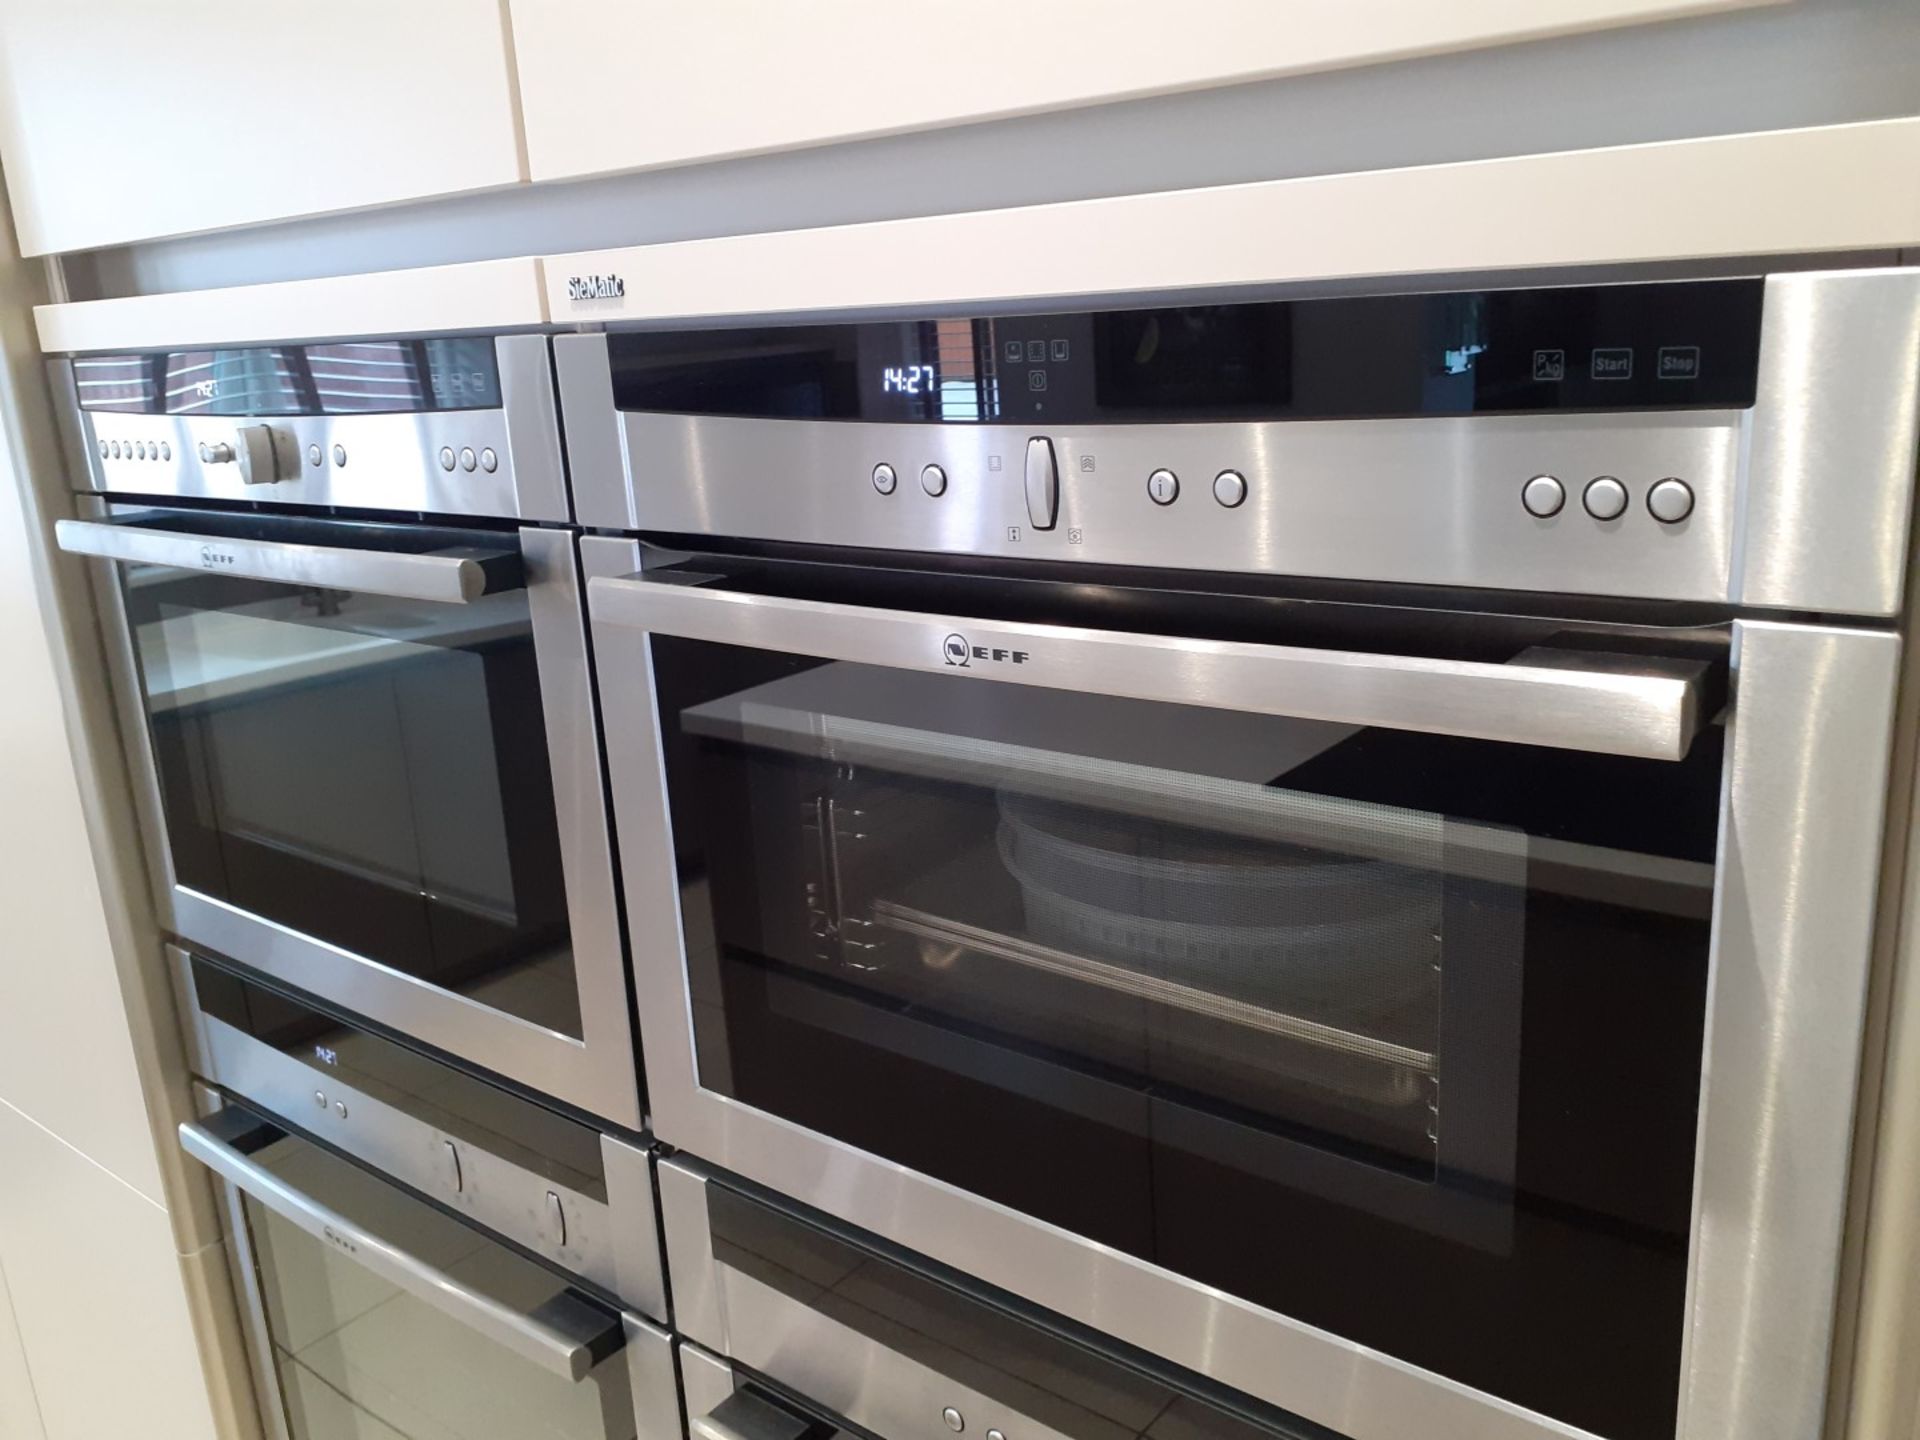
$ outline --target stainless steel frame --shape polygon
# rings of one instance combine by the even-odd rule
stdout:
[[[1886,632],[1741,620],[1734,624],[1733,676],[1697,1169],[1681,1440],[1801,1440],[1817,1431],[1825,1385],[1899,640]],[[941,616],[806,605],[595,575],[589,588],[656,1133],[675,1146],[1068,1316],[1361,1440],[1440,1434],[1521,1440],[1576,1434],[1565,1425],[1169,1273],[699,1087],[651,665],[650,633],[685,634],[881,665],[947,670],[942,639],[967,624]],[[979,644],[1028,650],[1028,663],[973,665],[965,676],[1185,702],[1202,685],[1211,699],[1358,723],[1419,726],[1422,718],[1364,682],[1296,671],[1289,651],[1222,655],[1210,644],[1170,649],[1159,639],[994,624],[967,636]],[[669,1260],[682,1330],[700,1339],[722,1303],[683,1282],[669,1181],[663,1178]],[[1457,727],[1513,738],[1490,708]],[[1609,749],[1606,725],[1567,737]],[[1503,675],[1458,677],[1462,690]]]
[[[581,1039],[540,1027],[196,892],[177,881],[166,836],[157,773],[147,737],[135,651],[125,604],[110,563],[98,567],[96,590],[108,643],[108,659],[130,765],[139,782],[143,830],[149,845],[159,913],[169,931],[187,940],[635,1132],[644,1124],[612,867],[610,836],[574,541],[566,531],[524,527],[518,533],[537,658],[582,1019]]]
[[[221,1176],[233,1274],[241,1294],[253,1382],[265,1425],[275,1440],[291,1440],[243,1196],[249,1195],[323,1240],[351,1254],[355,1261],[517,1354],[578,1382],[615,1349],[621,1350],[623,1387],[630,1401],[634,1434],[644,1440],[679,1434],[682,1415],[672,1335],[638,1315],[604,1309],[569,1292],[557,1306],[530,1313],[516,1312],[333,1213],[253,1162],[231,1143],[258,1123],[241,1111],[222,1107],[211,1093],[201,1092],[202,1122],[180,1125],[182,1147]]]
[[[1083,427],[1048,432],[1060,464],[1059,521],[1050,531],[1033,526],[1021,477],[1031,426],[776,421],[615,412],[605,334],[563,335],[553,340],[581,523],[613,529],[1118,565],[1167,566],[1377,581],[1703,601],[1865,616],[1892,616],[1900,608],[1920,396],[1920,269],[1774,274],[1765,281],[1758,401],[1747,411]],[[1687,479],[1697,498],[1692,516],[1677,526],[1657,523],[1644,505],[1648,487],[1667,475]],[[1597,473],[1620,477],[1632,502],[1619,520],[1598,522],[1582,510],[1578,490]],[[1536,520],[1519,503],[1522,485],[1541,472],[1561,477],[1569,497],[1558,515]],[[1209,482],[1224,467],[1245,475],[1249,498],[1234,510],[1214,503]],[[1183,480],[1177,503],[1156,506],[1146,494],[1146,476],[1164,465]],[[941,464],[951,483],[933,498],[910,479],[927,463]],[[869,477],[882,461],[904,478],[892,495],[877,494]]]
[[[85,480],[76,489],[277,504],[324,505],[373,510],[480,516],[563,523],[571,519],[547,337],[514,334],[494,339],[502,402],[500,409],[359,415],[262,417],[298,456],[298,473],[276,483],[246,484],[232,465],[204,466],[197,460],[200,443],[230,442],[247,417],[141,415],[80,410],[71,360],[49,361],[53,392],[69,413],[73,464]],[[494,451],[496,469],[441,466],[437,454],[444,447],[455,453]]]

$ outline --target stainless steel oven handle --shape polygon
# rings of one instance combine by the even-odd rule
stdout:
[[[466,604],[490,589],[489,565],[514,557],[508,553],[420,554],[232,538],[105,522],[62,519],[55,524],[57,543],[64,551],[119,561],[164,566],[290,584],[349,590],[391,598]],[[495,575],[491,588],[501,587]]]
[[[704,1414],[689,1418],[688,1430],[696,1440],[806,1440],[825,1429],[749,1389],[739,1389]]]
[[[348,1256],[351,1260],[490,1340],[550,1372],[576,1382],[586,1377],[599,1361],[620,1348],[625,1336],[620,1317],[566,1291],[531,1314],[507,1305],[410,1254],[294,1188],[202,1123],[184,1122],[179,1126],[180,1143],[186,1152],[270,1210]]]
[[[641,575],[593,578],[587,588],[594,622],[691,639],[1005,682],[1358,726],[1368,726],[1662,760],[1682,759],[1710,716],[1704,703],[1710,666],[1705,661],[1531,652],[1505,664],[1124,633],[1083,628],[971,619],[735,592]]]

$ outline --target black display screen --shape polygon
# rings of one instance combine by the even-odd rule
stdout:
[[[1047,422],[1057,424],[1356,418],[1428,415],[1746,407],[1754,401],[1764,285],[1757,279],[1340,298],[988,318],[619,333],[608,337],[616,403],[624,411],[903,423]]]
[[[502,402],[493,341],[489,336],[414,340],[376,340],[249,348],[209,348],[127,355],[79,357],[73,362],[81,409],[128,413],[182,415],[264,415],[385,413],[499,408]]]

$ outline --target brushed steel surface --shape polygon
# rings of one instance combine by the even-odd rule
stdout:
[[[633,1432],[637,1440],[682,1440],[682,1415],[673,1339],[668,1332],[638,1316],[622,1315],[625,1338],[625,1354],[633,1407]]]
[[[1011,558],[1688,600],[1725,600],[1742,411],[1685,412],[1072,427],[1042,436],[1057,465],[1055,524],[1042,528],[1048,487],[1037,479],[1033,428],[998,425],[918,425],[620,414],[632,495],[623,529]],[[1573,489],[1602,474],[1620,476],[1635,501],[1625,518],[1606,526],[1572,506],[1544,519],[1527,513],[1522,488],[1539,474],[1557,475]],[[1639,503],[1653,483],[1670,476],[1686,478],[1700,500],[1683,525],[1661,526]],[[870,478],[877,462],[905,475],[938,463],[950,479],[944,495],[932,498],[913,485],[877,494]],[[1233,509],[1212,502],[1206,487],[1225,468],[1244,476],[1248,497]],[[1163,467],[1181,477],[1177,503],[1156,504],[1147,477]]]
[[[1871,616],[1893,616],[1901,604],[1920,412],[1920,269],[1773,275],[1766,282],[1759,387],[1749,418],[1732,597],[1741,604]]]
[[[612,1223],[610,1239],[616,1282],[613,1292],[650,1318],[665,1324],[669,1317],[651,1157],[649,1151],[604,1133],[599,1139]],[[572,1240],[581,1214],[569,1203],[568,1235]]]
[[[534,1314],[517,1310],[352,1221],[285,1182],[279,1176],[221,1139],[209,1125],[188,1121],[179,1125],[180,1145],[214,1173],[305,1232],[348,1254],[354,1262],[497,1344],[545,1370],[576,1382],[586,1377],[595,1364],[594,1350],[605,1348],[607,1332],[619,1328],[620,1318],[569,1292],[560,1304],[544,1305]]]
[[[1752,623],[1741,626],[1730,729],[1706,1058],[1712,1068],[1702,1109],[1681,1440],[1816,1434],[1822,1396],[1857,1049],[1880,802],[1878,790],[1898,642],[1884,633]],[[1109,1334],[1360,1440],[1404,1440],[1411,1434],[1525,1440],[1582,1433],[1561,1423],[1115,1251],[701,1087],[695,1069],[685,947],[647,632],[643,615],[608,616],[603,600],[624,590],[636,611],[651,605],[633,580],[589,583],[655,1133],[667,1143]],[[692,1299],[709,1345],[737,1322],[712,1282],[703,1282],[680,1216],[705,1217],[660,1167],[665,1236],[680,1314]],[[717,638],[767,644],[748,627]],[[863,629],[857,659],[875,659]]]
[[[71,553],[124,562],[208,571],[216,574],[364,592],[385,597],[445,603],[467,603],[486,592],[486,576],[477,556],[426,555],[201,535],[115,523],[63,519],[56,522],[56,539],[61,549]]]
[[[513,335],[494,338],[507,445],[497,448],[484,439],[468,438],[463,448],[495,454],[495,466],[481,466],[488,474],[508,476],[514,499],[511,517],[527,521],[567,522],[572,519],[551,357],[545,335]],[[468,466],[461,478],[462,487],[471,485],[476,478]]]
[[[1175,703],[1203,694],[1211,706],[1238,711],[1671,760],[1684,756],[1700,724],[1698,666],[1672,673],[1651,663],[1645,672],[1604,671],[1553,665],[1492,664],[1111,632],[1081,628],[947,617],[627,579],[591,578],[588,601],[597,633],[614,626],[716,642],[998,681]],[[965,641],[958,659],[946,648],[957,636]]]
[[[682,1159],[661,1160],[656,1173],[661,1212],[662,1237],[672,1292],[676,1332],[717,1352],[727,1353],[728,1333],[717,1285],[705,1193],[706,1179],[702,1172]]]
[[[565,448],[575,517],[582,526],[621,529],[633,527],[624,434],[614,405],[609,356],[603,335],[558,335],[552,339],[553,362],[564,426]]]
[[[1680,1434],[1686,1440],[1802,1440],[1821,1433],[1881,847],[1900,641],[1891,633],[1743,621],[1735,626],[1735,716],[1726,768],[1696,1180]]]
[[[726,1399],[735,1390],[736,1378],[729,1363],[696,1344],[683,1340],[678,1345],[678,1357],[686,1408],[688,1415],[707,1413]]]

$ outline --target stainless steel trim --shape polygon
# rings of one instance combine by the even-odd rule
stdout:
[[[675,1329],[681,1334],[723,1354],[729,1348],[726,1321],[720,1302],[705,1194],[707,1177],[678,1159],[661,1160],[656,1173],[662,1220],[662,1234],[674,1304]]]
[[[1878,792],[1898,641],[1876,632],[1743,624],[1736,659],[1707,1056],[1713,1068],[1703,1106],[1681,1440],[1715,1440],[1747,1432],[1802,1440],[1818,1426],[1859,1022],[1859,994],[1882,798]],[[1578,1434],[1565,1425],[1129,1257],[700,1087],[694,1060],[685,949],[647,633],[597,615],[595,635],[655,1129],[662,1140],[945,1264],[1359,1440],[1402,1440],[1409,1434],[1473,1435],[1478,1440],[1536,1440]],[[701,1314],[706,1345],[736,1322],[691,1256],[678,1216],[705,1221],[661,1166],[662,1205],[677,1309]]]
[[[621,529],[635,525],[624,431],[614,404],[609,355],[604,335],[557,335],[552,343],[576,517],[582,526]]]
[[[556,397],[547,338],[542,334],[496,336],[494,343],[499,376],[506,445],[500,453],[502,469],[512,479],[515,519],[566,523],[571,519]]]
[[[1778,274],[1766,280],[1758,393],[1744,439],[1744,470],[1731,599],[1747,605],[1876,616],[1894,615],[1901,604],[1920,417],[1920,269]]]
[[[354,1223],[285,1183],[280,1177],[224,1141],[206,1125],[183,1121],[179,1127],[181,1147],[219,1176],[308,1233],[349,1255],[356,1263],[542,1369],[576,1382],[586,1377],[620,1329],[620,1319],[569,1292],[530,1314],[514,1309]]]
[[[636,578],[590,580],[589,603],[596,628],[614,627],[880,665],[1173,703],[1204,695],[1210,705],[1247,712],[1669,760],[1683,757],[1699,728],[1701,665],[1670,669],[1653,661],[1634,671],[1456,661],[1130,634],[1078,628],[946,617],[668,584]]]
[[[611,832],[578,563],[572,532],[523,528],[519,535],[528,570],[528,601],[544,715],[585,1053],[567,1087],[552,1092],[635,1132],[644,1125],[623,939],[618,915]]]
[[[688,1434],[701,1440],[804,1440],[813,1427],[810,1421],[747,1388],[734,1392],[704,1411],[688,1410]]]
[[[1086,426],[1041,432],[1022,424],[921,425],[620,413],[629,509],[598,521],[663,535],[701,535],[1054,562],[1312,576],[1351,580],[1725,602],[1744,411],[1722,410],[1563,415]],[[1573,490],[1600,473],[1620,477],[1633,499],[1625,517],[1603,524],[1575,505],[1542,519],[1524,509],[1522,487],[1541,474],[1560,476]],[[1029,440],[1044,432],[1058,464],[1056,523],[1038,529],[1028,508],[1025,471]],[[1687,479],[1698,501],[1684,524],[1664,526],[1643,505],[1647,489],[1667,476]],[[950,481],[938,499],[911,483],[881,495],[870,481],[876,461],[907,477],[938,463]],[[1245,476],[1248,497],[1231,510],[1214,502],[1211,478],[1228,468]],[[1155,504],[1146,478],[1165,467],[1184,482],[1174,504]]]
[[[354,590],[381,596],[447,603],[468,603],[487,591],[487,576],[478,556],[427,555],[241,539],[145,528],[129,524],[62,519],[55,525],[59,548],[71,553],[131,563],[156,565],[285,583]]]
[[[228,1183],[220,1187],[230,1276],[240,1300],[241,1319],[245,1335],[248,1366],[256,1401],[269,1440],[293,1440],[288,1425],[285,1400],[261,1287],[258,1261],[239,1188]]]
[[[692,1342],[683,1340],[677,1346],[685,1405],[688,1414],[705,1413],[724,1401],[735,1390],[737,1382],[732,1368],[727,1362]]]
[[[634,1315],[622,1315],[626,1360],[632,1401],[634,1433],[638,1440],[680,1440],[682,1419],[680,1388],[676,1370],[673,1337],[666,1331]]]
[[[603,1134],[599,1141],[608,1197],[607,1208],[615,1223],[610,1237],[618,1295],[652,1319],[667,1323],[668,1311],[651,1157],[648,1151]]]
[[[1884,815],[1900,640],[1890,633],[1748,621],[1735,624],[1735,717],[1726,767],[1696,1182],[1680,1434],[1686,1440],[1802,1440],[1820,1432],[1825,1399]]]

